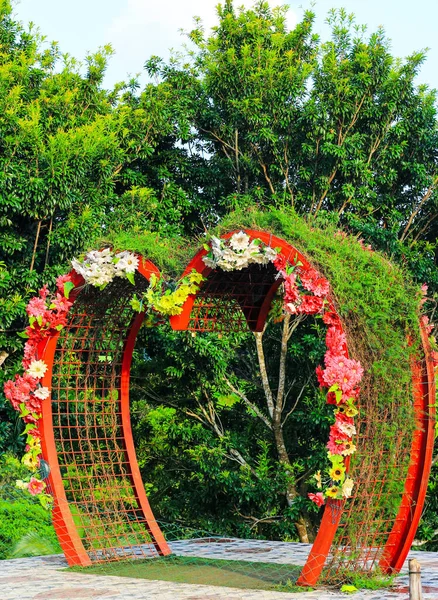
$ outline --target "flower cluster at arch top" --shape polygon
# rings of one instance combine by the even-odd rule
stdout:
[[[225,271],[241,270],[252,264],[266,265],[272,262],[282,279],[284,288],[283,309],[288,314],[320,315],[328,328],[326,338],[327,351],[324,358],[325,367],[318,367],[317,374],[320,386],[328,389],[327,401],[335,406],[335,422],[330,429],[330,437],[327,446],[330,466],[325,475],[316,474],[317,487],[321,490],[314,494],[309,494],[309,498],[319,506],[324,504],[325,498],[350,498],[354,483],[347,475],[346,458],[355,452],[353,437],[356,433],[353,419],[357,412],[355,405],[363,370],[359,362],[348,358],[346,340],[339,318],[331,309],[327,299],[330,289],[329,282],[314,269],[296,261],[292,266],[280,252],[241,231],[232,235],[228,240],[212,237],[210,244],[205,246],[208,253],[203,258],[205,265],[213,269],[219,268]],[[41,289],[38,296],[31,299],[27,307],[30,322],[23,335],[27,338],[22,365],[25,373],[5,383],[5,395],[25,422],[26,452],[22,460],[32,473],[26,481],[18,481],[17,485],[40,497],[42,504],[50,504],[50,496],[44,493],[46,485],[40,472],[41,450],[40,434],[38,423],[42,415],[42,403],[50,398],[50,390],[41,384],[48,367],[38,356],[38,348],[41,342],[61,331],[66,324],[67,314],[72,304],[68,297],[74,286],[70,274],[57,279],[57,293],[50,294],[46,285]],[[132,284],[140,261],[135,254],[128,252],[115,253],[109,249],[90,252],[80,260],[74,259],[72,265],[75,271],[83,277],[85,283],[103,289],[117,277],[127,278]],[[135,296],[130,304],[138,311],[148,308],[161,315],[180,314],[189,295],[197,292],[204,277],[194,270],[180,281],[176,289],[162,292],[157,278],[152,275],[149,288],[140,300]]]

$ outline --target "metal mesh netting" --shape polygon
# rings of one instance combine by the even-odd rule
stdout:
[[[263,328],[272,298],[281,281],[278,277],[278,272],[271,263],[263,267],[259,265],[251,265],[245,269],[238,271],[225,272],[220,270],[212,271],[198,293],[195,300],[187,329],[192,331],[213,332],[222,332],[241,331],[248,328],[254,331]]]
[[[133,319],[133,312],[129,302],[135,289],[127,280],[117,279],[102,292],[90,286],[81,291],[70,312],[68,323],[59,336],[53,363],[52,411],[53,427],[58,460],[66,495],[74,521],[81,535],[82,543],[93,562],[132,556],[133,546],[145,556],[157,555],[145,516],[136,494],[130,460],[126,450],[126,426],[123,421],[121,398],[122,366],[127,335]],[[147,280],[137,277],[136,293],[141,292],[147,287]]]

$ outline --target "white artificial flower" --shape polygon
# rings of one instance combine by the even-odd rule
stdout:
[[[83,276],[84,272],[84,268],[82,263],[80,263],[77,259],[73,259],[71,262],[73,269],[79,274]]]
[[[253,251],[251,255],[249,262],[253,264],[259,264],[263,265],[268,263],[269,262],[265,257],[260,251]]]
[[[250,238],[247,234],[242,231],[232,235],[230,239],[230,246],[235,250],[244,250],[248,247],[250,239]]]
[[[32,376],[38,379],[42,378],[45,374],[48,368],[47,364],[42,360],[34,360],[32,362],[27,370],[27,373]]]
[[[343,497],[348,498],[350,498],[352,494],[352,490],[354,486],[354,481],[350,478],[346,478],[342,486],[342,493]]]
[[[274,249],[270,247],[266,247],[265,250],[265,256],[269,262],[273,262],[277,257],[277,253],[278,254]]]
[[[221,257],[222,253],[222,240],[218,238],[213,236],[211,239],[211,246],[213,254],[213,256],[217,259]]]
[[[210,268],[215,269],[217,265],[216,261],[211,258],[207,257],[209,256],[204,256],[202,259],[205,265]]]
[[[235,266],[236,270],[240,270],[247,267],[248,265],[248,258],[243,255],[242,255],[238,257],[235,262]]]
[[[43,400],[47,399],[50,395],[50,390],[46,387],[39,387],[38,389],[34,391],[34,394],[38,399]]]
[[[99,256],[101,262],[110,262],[113,260],[113,256],[112,252],[110,248],[105,248],[104,250],[100,251]]]
[[[292,303],[289,303],[285,305],[285,310],[291,314],[296,314],[297,312],[297,305],[296,305]]]
[[[221,268],[222,270],[227,271],[231,271],[235,270],[235,269],[234,265],[226,260],[222,260],[222,259],[217,262],[217,266]]]
[[[356,428],[354,425],[346,423],[337,423],[337,427],[344,433],[350,437],[354,435],[356,435]]]
[[[134,273],[138,267],[139,265],[139,260],[137,256],[133,253],[128,252],[126,256],[121,260],[123,260],[125,265],[126,265],[124,269],[126,273]]]

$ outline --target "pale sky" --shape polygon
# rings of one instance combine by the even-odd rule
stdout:
[[[105,82],[107,86],[126,78],[128,74],[135,74],[143,71],[144,62],[153,54],[168,58],[170,48],[178,49],[185,41],[179,30],[191,28],[193,15],[200,16],[208,27],[215,23],[215,7],[219,0],[16,0],[15,16],[25,23],[33,21],[48,38],[59,42],[62,51],[82,60],[88,51],[92,51],[107,43],[111,43],[116,53],[111,60]],[[423,67],[418,81],[438,88],[438,0],[419,0],[415,2],[404,0],[315,0],[313,8],[317,15],[316,30],[327,40],[327,27],[324,22],[330,8],[344,7],[347,11],[356,13],[358,23],[367,23],[370,33],[382,24],[392,42],[392,54],[402,57],[421,49],[429,47],[428,59]],[[304,9],[311,7],[311,0],[290,0],[284,3],[290,6],[288,22],[291,27],[301,18]],[[250,6],[253,0],[236,0],[236,5]],[[283,4],[281,1],[269,0],[271,5]]]

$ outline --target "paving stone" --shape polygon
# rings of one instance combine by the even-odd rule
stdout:
[[[352,597],[330,589],[319,589],[304,593],[285,593],[177,583],[85,574],[65,571],[66,563],[63,555],[0,561],[0,600],[79,600],[84,599],[127,600],[344,600],[350,597],[356,600],[409,600],[407,565],[406,563],[392,590],[359,591]],[[268,541],[229,539],[222,541],[211,539],[205,540],[184,540],[171,543],[172,550],[176,555],[242,560],[300,565],[304,564],[311,545]],[[417,558],[422,567],[423,600],[438,600],[438,553],[411,552],[410,558]]]

